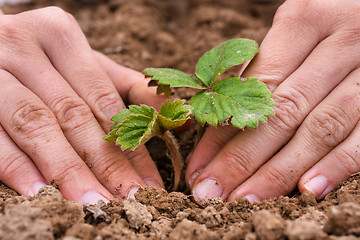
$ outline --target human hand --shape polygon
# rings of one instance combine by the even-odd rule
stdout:
[[[74,18],[56,6],[12,15],[0,15],[0,175],[2,181],[21,194],[34,195],[43,186],[53,180],[59,184],[61,192],[65,198],[83,203],[95,203],[101,199],[106,201],[114,196],[122,199],[134,194],[138,187],[149,185],[157,187],[164,187],[155,165],[144,147],[134,152],[122,152],[113,144],[105,143],[103,137],[111,124],[110,118],[126,106],[123,101],[135,103],[146,103],[157,107],[166,99],[156,95],[155,90],[147,87],[147,81],[142,74],[118,65],[103,55],[92,50]]]
[[[275,104],[275,115],[269,118],[268,122],[260,125],[256,130],[247,129],[243,132],[230,127],[209,128],[198,145],[189,161],[186,178],[195,200],[199,202],[216,197],[231,201],[241,196],[246,196],[251,202],[288,194],[297,186],[301,192],[308,191],[314,193],[317,199],[321,199],[341,182],[360,170],[360,124],[358,123],[360,114],[360,43],[360,2],[355,0],[288,0],[277,11],[272,27],[261,45],[259,53],[244,75],[258,78],[265,83],[273,93]]]

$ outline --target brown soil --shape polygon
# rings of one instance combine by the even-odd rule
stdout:
[[[58,191],[52,187],[44,188],[35,198],[22,196],[0,183],[0,239],[98,239],[253,239],[289,239],[293,240],[320,239],[360,239],[360,175],[355,175],[318,203],[310,193],[301,194],[294,193],[292,197],[279,197],[251,205],[246,199],[241,198],[233,202],[222,202],[214,200],[205,206],[199,206],[192,201],[184,185],[182,191],[169,193],[164,190],[140,189],[136,196],[137,201],[129,200],[122,202],[114,200],[107,205],[83,206],[63,199]],[[282,1],[218,0],[138,0],[81,1],[77,2],[98,2],[91,4],[81,4],[71,1],[39,1],[32,4],[5,8],[5,13],[14,13],[49,5],[58,5],[74,15],[78,20],[92,47],[103,52],[120,63],[140,71],[146,67],[173,67],[191,73],[194,65],[201,54],[223,41],[237,37],[251,38],[261,42],[271,24],[271,20],[275,10]],[[159,140],[155,139],[147,145],[161,172],[167,186],[171,186],[171,169],[164,147],[159,146]],[[178,137],[184,157],[192,150],[194,128]],[[178,94],[184,98],[188,98],[190,93],[179,89]]]

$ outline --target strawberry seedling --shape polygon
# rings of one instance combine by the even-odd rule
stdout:
[[[274,102],[271,98],[271,92],[267,89],[266,85],[255,78],[232,77],[223,79],[218,79],[224,71],[233,66],[241,64],[252,59],[258,53],[258,46],[255,41],[246,39],[233,39],[223,43],[204,54],[199,60],[196,66],[195,74],[191,76],[178,70],[165,68],[148,68],[144,70],[146,76],[153,78],[148,85],[158,86],[157,92],[171,95],[171,87],[185,87],[199,89],[199,92],[192,97],[188,105],[184,105],[185,100],[177,100],[172,103],[168,101],[161,107],[159,112],[152,108],[145,105],[139,106],[131,106],[112,118],[114,123],[109,134],[104,137],[108,141],[118,143],[122,149],[130,148],[133,150],[147,141],[154,136],[159,136],[166,142],[171,154],[174,171],[174,180],[173,189],[176,190],[180,180],[183,163],[174,138],[169,131],[184,124],[192,116],[203,126],[208,124],[214,126],[231,124],[236,127],[242,129],[246,127],[256,128],[260,122],[265,122],[268,116],[274,114],[273,106]]]

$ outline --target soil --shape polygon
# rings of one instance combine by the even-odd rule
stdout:
[[[292,240],[323,239],[360,239],[360,174],[353,176],[328,195],[322,201],[318,201],[309,193],[300,194],[295,192],[290,196],[285,196],[251,204],[245,198],[240,198],[233,202],[222,202],[215,199],[202,207],[193,202],[185,186],[178,192],[168,192],[164,190],[150,188],[140,189],[135,195],[137,200],[113,200],[108,204],[100,203],[94,206],[87,205],[83,206],[64,199],[56,188],[51,186],[42,189],[36,197],[21,196],[0,182],[0,239],[62,239],[66,240],[85,239],[231,239],[288,239]],[[73,1],[61,0],[51,1],[39,0],[32,3],[18,6],[5,6],[4,13],[14,13],[50,5],[58,5],[75,16],[93,48],[106,54],[117,62],[140,71],[147,67],[172,67],[191,73],[198,58],[206,51],[218,44],[231,38],[242,37],[255,39],[260,43],[270,26],[275,11],[282,1],[270,0],[192,0],[145,0]],[[160,140],[154,139],[147,146],[161,173],[169,190],[171,186],[171,168],[164,146]],[[183,155],[187,156],[191,151],[196,130],[193,126],[190,130],[178,136]],[[191,93],[181,88],[177,93],[181,98],[189,98]]]

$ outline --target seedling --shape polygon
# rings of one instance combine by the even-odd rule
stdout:
[[[174,180],[173,189],[176,190],[180,181],[183,162],[174,138],[169,131],[184,124],[191,117],[195,118],[203,127],[208,124],[214,126],[231,124],[236,127],[242,129],[246,127],[256,128],[260,122],[265,122],[268,116],[274,114],[273,106],[274,102],[271,98],[271,92],[267,89],[266,85],[255,78],[232,77],[218,80],[220,75],[230,67],[241,64],[252,59],[258,53],[258,46],[255,41],[246,39],[233,39],[223,43],[204,54],[199,60],[196,66],[195,75],[190,76],[178,70],[165,68],[148,68],[144,70],[146,76],[152,78],[149,85],[158,86],[157,90],[158,94],[163,93],[167,95],[171,95],[171,88],[182,87],[194,88],[200,91],[190,99],[189,105],[185,105],[185,100],[168,101],[161,107],[159,112],[152,108],[145,105],[137,106],[131,105],[112,118],[114,123],[109,134],[105,136],[106,141],[118,143],[122,149],[130,148],[134,150],[154,136],[160,136],[166,143],[171,155],[174,172]]]

